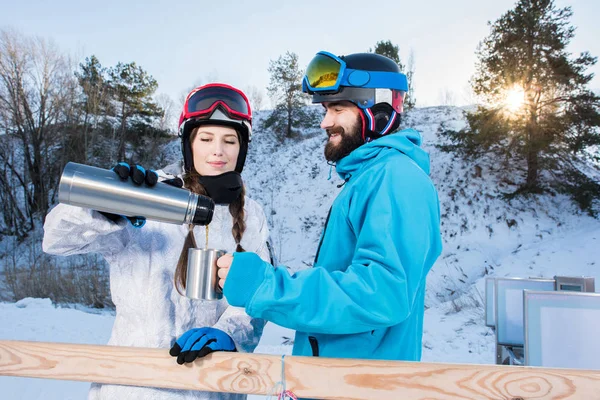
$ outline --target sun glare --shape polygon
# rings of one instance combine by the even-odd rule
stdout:
[[[524,91],[521,87],[515,86],[508,90],[506,94],[505,103],[506,108],[511,112],[515,112],[519,110],[523,106],[524,102],[524,95],[525,95]]]

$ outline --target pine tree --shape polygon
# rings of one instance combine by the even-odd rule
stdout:
[[[574,59],[565,49],[574,35],[576,29],[568,24],[573,11],[568,7],[557,10],[552,0],[520,0],[515,7],[507,12],[491,25],[491,32],[479,45],[477,71],[472,81],[474,91],[483,102],[476,111],[466,115],[470,127],[455,138],[471,152],[493,152],[506,159],[522,161],[526,164],[526,175],[519,192],[537,192],[544,188],[541,171],[547,171],[554,177],[558,187],[595,187],[594,191],[600,194],[599,190],[573,166],[587,154],[590,146],[600,144],[599,126],[600,122],[600,98],[587,88],[594,74],[587,74],[586,69],[597,62],[587,51]]]
[[[86,57],[85,62],[79,64],[79,69],[74,73],[77,79],[81,90],[81,98],[79,106],[83,115],[82,127],[83,141],[76,137],[72,141],[71,146],[76,146],[79,151],[71,152],[70,156],[72,161],[88,163],[88,153],[94,148],[95,136],[94,127],[110,107],[109,103],[110,99],[110,89],[106,81],[106,74],[107,70],[101,64],[97,57],[93,55],[90,57]]]
[[[133,117],[138,117],[150,124],[152,117],[161,117],[163,112],[152,98],[152,96],[158,87],[156,80],[134,62],[125,64],[119,62],[116,66],[110,69],[108,74],[110,78],[109,83],[112,94],[117,103],[116,113],[120,121],[119,136],[119,142],[117,150],[117,161],[125,161],[125,144],[128,140],[127,136],[129,119]]]
[[[264,128],[272,129],[280,140],[293,137],[297,134],[295,128],[304,127],[310,127],[314,122],[312,117],[305,109],[307,101],[306,95],[302,93],[302,84],[303,72],[298,65],[298,58],[297,54],[288,51],[285,55],[280,56],[276,61],[270,61],[268,70],[271,75],[268,90],[269,95],[276,103],[273,111],[265,121]]]
[[[415,107],[417,102],[415,94],[414,73],[415,75],[415,59],[414,52],[411,50],[408,58],[406,70],[405,72],[407,77],[408,89],[404,103],[405,107],[409,110]]]
[[[369,52],[373,52],[376,54],[382,55],[391,59],[395,61],[398,65],[401,71],[404,71],[405,68],[401,61],[399,54],[399,46],[395,45],[389,40],[385,41],[378,41],[375,46],[374,50],[370,49],[369,48]]]

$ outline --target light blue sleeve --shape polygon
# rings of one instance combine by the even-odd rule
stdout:
[[[230,291],[247,292],[247,297],[239,296],[250,315],[266,319],[284,327],[307,332],[334,334],[352,334],[397,325],[411,314],[417,293],[425,282],[425,277],[441,250],[441,242],[439,230],[439,207],[436,192],[429,178],[415,165],[406,169],[407,165],[402,168],[386,168],[369,177],[370,184],[366,190],[356,191],[349,210],[349,222],[357,237],[357,247],[352,262],[345,271],[328,272],[325,268],[319,266],[290,275],[284,267],[268,268],[256,265],[261,261],[249,255],[245,256],[246,268],[259,268],[263,279],[255,281],[250,279],[231,285]]]

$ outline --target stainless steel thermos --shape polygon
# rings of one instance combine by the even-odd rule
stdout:
[[[150,187],[145,185],[138,186],[129,181],[122,181],[114,171],[76,163],[70,162],[64,168],[59,185],[59,202],[67,204],[130,217],[144,217],[150,220],[176,224],[185,224],[206,225],[211,222],[215,206],[213,200],[208,197],[196,194],[184,189],[159,182],[154,186]]]

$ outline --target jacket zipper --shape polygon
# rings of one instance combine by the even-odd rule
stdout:
[[[330,217],[332,209],[332,207],[330,207],[324,226],[323,231],[318,247],[313,264],[313,266],[315,266],[317,262],[321,247],[323,243],[327,227]]]
[[[333,206],[333,204],[329,209],[328,213],[324,226],[323,231],[318,247],[314,260],[313,265],[314,266],[316,265],[318,258],[324,239],[327,227],[330,217]],[[344,186],[344,184],[348,182],[352,176],[350,174],[344,181],[341,185],[338,185],[338,188]]]
[[[318,342],[315,336],[308,336],[309,341],[312,351],[312,355],[315,357],[319,357],[319,351]]]

